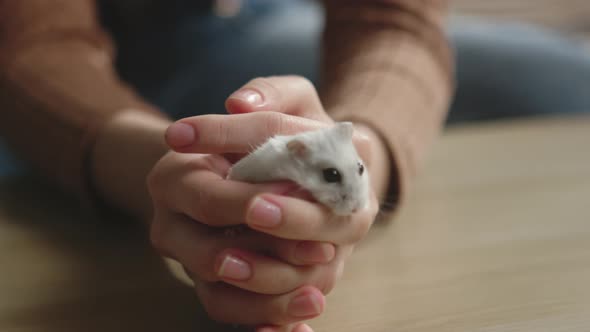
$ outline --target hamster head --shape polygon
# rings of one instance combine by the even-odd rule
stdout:
[[[344,216],[365,208],[368,204],[369,186],[368,174],[363,162],[357,153],[352,141],[353,127],[350,122],[341,122],[329,128],[301,134],[287,142],[287,148],[293,160],[295,166],[301,171],[297,183],[312,194],[316,200],[330,208],[334,214]]]

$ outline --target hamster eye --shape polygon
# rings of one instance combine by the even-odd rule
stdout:
[[[333,168],[327,168],[323,170],[323,177],[326,182],[331,183],[341,182],[341,175],[339,171],[337,169]]]
[[[364,172],[364,165],[362,163],[358,162],[358,169],[359,175],[362,175]]]

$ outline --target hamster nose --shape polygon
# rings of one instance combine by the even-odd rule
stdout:
[[[346,200],[348,198],[347,194],[342,194],[341,197],[342,200]]]

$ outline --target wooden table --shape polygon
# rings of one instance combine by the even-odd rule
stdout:
[[[590,331],[590,117],[564,119],[542,119],[461,127],[448,130],[435,149],[417,184],[417,189],[394,221],[375,227],[348,263],[343,279],[329,297],[326,314],[311,323],[318,331],[422,332],[467,331]],[[73,208],[71,202],[30,178],[2,179],[0,186],[0,332],[151,331],[238,331],[231,327],[223,327],[206,320],[189,288],[172,276],[166,266],[151,250],[138,229],[115,222],[105,223]]]

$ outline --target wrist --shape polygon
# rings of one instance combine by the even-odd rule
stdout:
[[[101,129],[97,136],[90,160],[90,177],[97,196],[108,205],[125,211],[143,220],[151,218],[152,208],[151,203],[145,182],[147,175],[153,166],[164,154],[168,150],[164,141],[164,133],[170,121],[161,116],[151,113],[135,110],[127,110],[119,113],[110,119]]]

